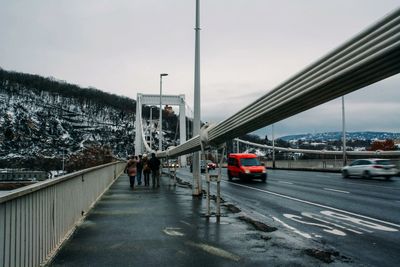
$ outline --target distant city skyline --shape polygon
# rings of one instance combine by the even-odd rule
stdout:
[[[194,41],[194,11],[195,1],[173,0],[167,2],[154,0],[144,1],[117,1],[109,2],[66,0],[55,1],[47,0],[37,2],[23,1],[7,1],[1,4],[0,23],[5,26],[0,28],[0,65],[3,69],[49,76],[85,87],[94,87],[104,91],[136,99],[137,93],[155,94],[159,92],[159,73],[170,74],[163,81],[163,93],[168,94],[185,94],[189,106],[193,105]],[[240,0],[233,1],[221,0],[217,1],[201,1],[201,65],[202,121],[217,123],[230,116],[333,49],[399,6],[398,0],[339,0],[330,2],[315,0],[290,1]],[[400,74],[345,96],[347,131],[377,131],[400,132]],[[341,107],[340,98],[279,122],[275,124],[275,136],[294,134],[334,131],[341,131]],[[261,135],[272,132],[269,125],[255,132]]]

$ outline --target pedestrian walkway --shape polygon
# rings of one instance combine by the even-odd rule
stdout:
[[[112,266],[203,266],[269,266],[298,264],[302,259],[292,257],[286,258],[290,254],[283,253],[279,245],[273,243],[267,233],[261,233],[240,220],[225,209],[220,223],[216,223],[215,217],[208,219],[203,216],[205,209],[205,199],[193,198],[190,189],[182,185],[169,186],[168,177],[161,177],[161,188],[155,189],[137,185],[133,191],[129,188],[129,178],[125,175],[121,175],[99,201],[73,235],[61,249],[49,266]]]

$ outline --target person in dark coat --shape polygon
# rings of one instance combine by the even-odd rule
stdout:
[[[143,166],[142,155],[139,155],[139,158],[137,162],[137,181],[138,185],[141,185],[142,183],[142,174]]]
[[[158,187],[160,187],[160,164],[161,164],[160,160],[156,157],[155,153],[150,154],[152,155],[151,160],[150,158],[149,163],[152,175],[152,184],[153,188]]]
[[[142,162],[143,164],[143,173],[145,186],[149,186],[150,185],[149,183],[150,179],[149,179],[151,171],[150,164],[149,165],[149,160],[146,154],[144,155],[143,156]]]

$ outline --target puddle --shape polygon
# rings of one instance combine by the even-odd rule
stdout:
[[[242,211],[239,209],[239,208],[232,204],[225,204],[222,206],[225,206],[229,211],[233,213],[238,213]]]
[[[277,228],[276,227],[268,226],[267,224],[257,221],[245,216],[240,216],[239,219],[246,222],[251,225],[256,229],[260,231],[267,232],[272,232],[277,230]]]
[[[249,249],[251,250],[251,251],[260,253],[268,251],[264,248],[256,247],[254,248]]]
[[[351,259],[345,256],[339,255],[341,254],[337,251],[327,251],[316,249],[305,249],[304,252],[308,255],[317,259],[325,263],[331,263],[335,261],[335,259],[338,259],[344,262],[352,262]]]

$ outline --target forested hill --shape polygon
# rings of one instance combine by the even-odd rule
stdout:
[[[85,162],[100,163],[104,161],[109,161],[111,157],[125,158],[134,152],[134,125],[136,106],[136,101],[131,99],[103,92],[93,88],[84,88],[51,78],[46,78],[36,75],[13,72],[0,69],[0,168],[15,168],[44,169],[49,170],[60,169],[63,155],[66,157],[67,166],[72,170],[77,166],[69,166],[74,160],[84,162],[78,157],[85,157]]]
[[[7,86],[7,89],[11,91],[21,88],[27,88],[38,94],[42,92],[47,92],[51,94],[58,95],[67,98],[74,98],[82,102],[87,102],[89,101],[98,106],[104,106],[113,107],[118,110],[134,113],[136,108],[136,101],[129,98],[108,93],[102,91],[94,88],[83,88],[77,85],[67,83],[67,82],[52,78],[48,78],[37,75],[8,71],[4,70],[0,68],[0,81],[3,86]]]

